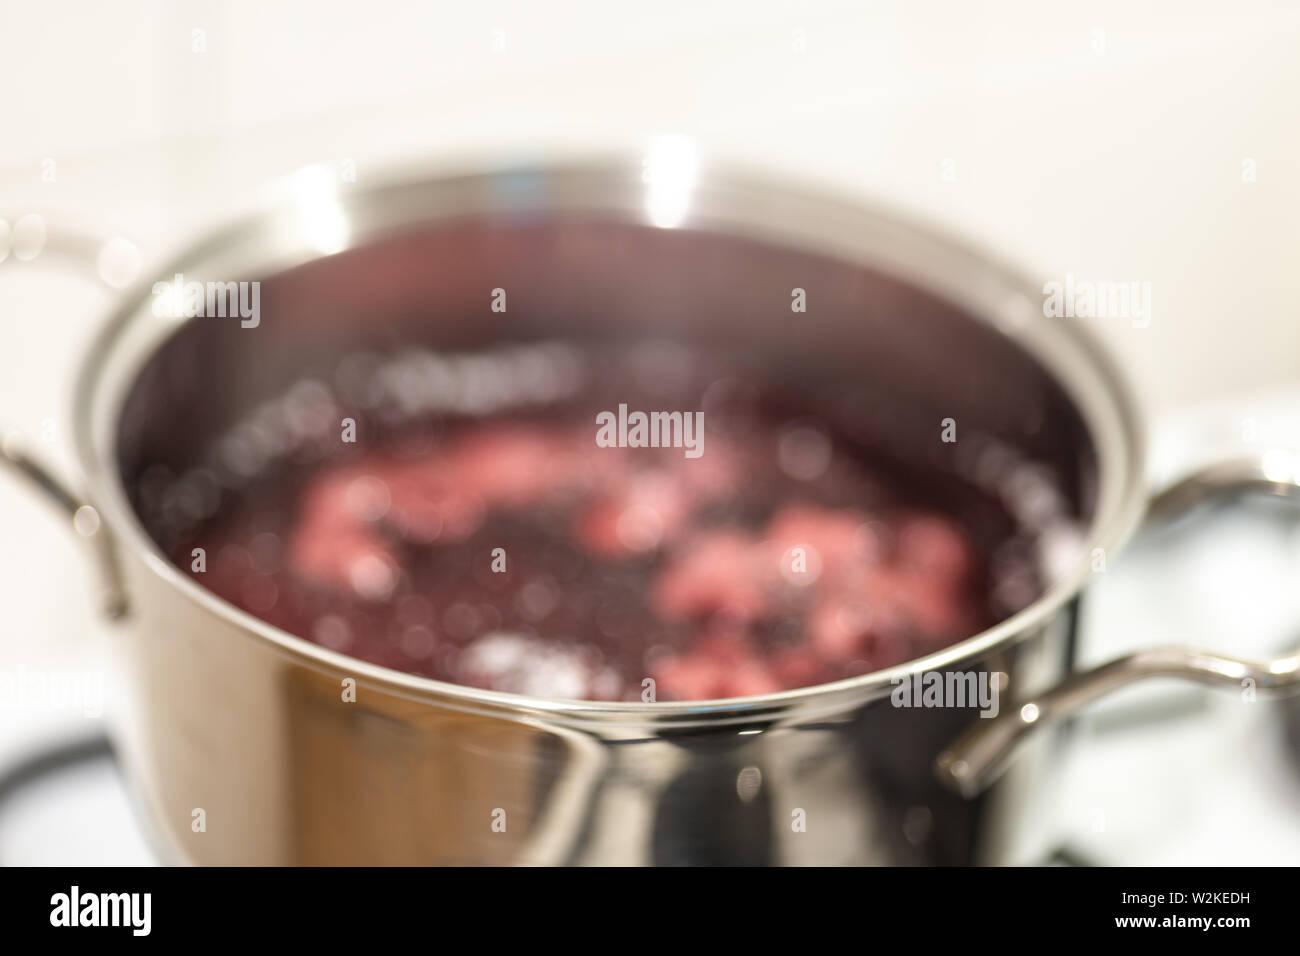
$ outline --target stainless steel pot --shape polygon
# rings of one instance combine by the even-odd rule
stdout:
[[[1234,685],[1250,678],[1261,692],[1296,688],[1298,658],[1254,663],[1178,648],[1145,651],[1083,674],[1069,674],[1069,635],[1097,548],[1111,557],[1138,523],[1145,505],[1138,411],[1114,366],[1070,320],[1044,318],[1040,291],[982,254],[877,210],[705,169],[666,179],[612,162],[421,178],[360,190],[316,169],[296,178],[270,210],[214,235],[126,295],[96,341],[75,385],[76,493],[8,443],[2,458],[39,482],[94,546],[116,639],[132,674],[134,707],[120,745],[169,858],[207,864],[462,863],[950,863],[1006,860],[1005,822],[1032,808],[1036,789],[1003,781],[985,791],[1019,740],[1120,684],[1157,675]],[[464,346],[557,333],[586,336],[655,334],[760,351],[855,381],[863,415],[894,431],[902,451],[955,417],[975,471],[1008,452],[1055,475],[1084,534],[1078,556],[1035,603],[994,627],[928,658],[852,680],[761,697],[684,703],[622,704],[533,699],[440,683],[364,663],[282,632],[216,598],[168,561],[135,514],[129,489],[146,466],[161,461],[182,470],[215,434],[287,381],[349,351],[398,340]],[[990,721],[960,709],[910,710],[890,706],[894,677],[936,669],[1002,673],[1015,704]],[[255,329],[221,318],[172,319],[154,314],[152,286],[179,273],[191,278],[262,282],[262,319]],[[1212,468],[1155,498],[1154,515],[1180,512],[1212,493],[1253,489],[1296,494],[1296,459],[1279,455]],[[487,310],[493,287],[511,290],[508,318]],[[791,288],[807,289],[808,313],[790,313]],[[355,702],[340,690],[355,680]]]

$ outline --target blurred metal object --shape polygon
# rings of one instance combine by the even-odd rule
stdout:
[[[895,708],[889,698],[896,679],[927,670],[1006,672],[1013,692],[1031,694],[1063,677],[1075,599],[1089,577],[1088,549],[1118,549],[1142,513],[1142,434],[1135,406],[1113,365],[1074,324],[1043,318],[1040,289],[974,251],[881,211],[708,168],[669,162],[669,182],[637,161],[409,178],[354,193],[324,168],[294,178],[281,206],[220,232],[129,293],[94,344],[76,386],[74,422],[82,485],[115,538],[132,610],[118,633],[136,690],[121,753],[177,859],[216,864],[457,863],[955,863],[1000,859],[999,820],[1015,819],[1033,790],[1006,782],[972,802],[943,787],[932,774],[936,755],[977,717],[972,710]],[[175,567],[142,528],[127,489],[151,463],[189,468],[218,429],[296,376],[317,372],[341,356],[399,340],[446,347],[548,335],[677,337],[777,356],[822,381],[855,382],[854,410],[871,426],[893,427],[899,453],[926,454],[945,416],[960,420],[972,474],[994,471],[1011,447],[1060,476],[1084,527],[1085,547],[1036,602],[981,634],[909,664],[841,682],[758,697],[683,703],[610,703],[535,699],[451,685],[369,664],[294,637],[223,602]],[[254,330],[220,318],[177,318],[154,309],[153,285],[174,277],[261,281],[264,319]],[[508,286],[512,312],[488,322],[488,294]],[[808,313],[791,312],[791,289],[809,290]]]
[[[117,553],[108,531],[101,521],[97,510],[74,495],[53,475],[52,471],[29,456],[16,432],[6,432],[0,439],[0,467],[7,467],[25,479],[62,513],[74,531],[89,542],[96,555],[96,568],[100,578],[100,609],[108,619],[116,619],[125,615],[127,610],[126,598],[122,586]]]
[[[87,278],[93,275],[112,289],[120,289],[130,284],[139,274],[142,262],[139,250],[133,242],[125,237],[102,234],[57,221],[52,228],[41,214],[30,213],[18,218],[11,230],[5,219],[0,219],[0,265],[4,264],[12,250],[14,256],[8,268],[13,268],[24,262],[53,258],[61,264],[74,266],[76,273]]]
[[[61,511],[76,533],[88,540],[95,552],[101,592],[100,607],[108,618],[117,619],[126,613],[126,600],[121,585],[117,554],[109,532],[101,523],[97,510],[68,489],[49,469],[31,456],[17,430],[0,428],[0,467],[7,467],[37,488],[45,499]],[[15,256],[9,268],[43,255],[52,256],[73,275],[85,279],[98,278],[111,289],[119,287],[132,279],[139,270],[139,253],[130,241],[120,237],[110,238],[86,230],[57,224],[51,231],[42,216],[29,214],[17,220],[35,223],[33,238],[26,253]]]
[[[938,758],[936,768],[941,780],[970,797],[984,789],[1002,772],[1017,746],[1033,731],[1078,714],[1085,706],[1121,687],[1150,678],[1174,678],[1206,685],[1280,696],[1300,693],[1300,650],[1270,660],[1256,661],[1218,655],[1194,648],[1169,646],[1144,649],[1071,676],[1043,693],[1017,703],[989,721],[977,723]],[[1182,518],[1200,506],[1230,495],[1264,494],[1289,498],[1300,498],[1300,456],[1272,448],[1258,456],[1208,465],[1156,495],[1149,506],[1148,522],[1153,525]]]

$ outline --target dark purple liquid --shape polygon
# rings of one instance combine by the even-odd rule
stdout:
[[[292,633],[367,661],[456,683],[551,698],[647,700],[650,679],[657,700],[718,698],[780,691],[866,673],[934,651],[989,626],[1005,611],[991,601],[987,542],[973,540],[959,520],[918,499],[897,471],[876,466],[814,409],[796,408],[770,384],[739,378],[697,356],[647,370],[644,358],[606,358],[566,364],[565,385],[544,401],[523,400],[484,414],[457,409],[398,416],[381,404],[359,414],[357,443],[343,442],[337,422],[349,412],[336,395],[322,400],[320,429],[277,461],[226,485],[211,515],[163,529],[176,562],[222,598]],[[688,458],[685,448],[600,447],[596,412],[616,410],[620,402],[635,410],[705,411],[702,454]],[[155,524],[176,513],[174,488],[153,494]],[[205,550],[206,568],[194,571],[193,548]]]

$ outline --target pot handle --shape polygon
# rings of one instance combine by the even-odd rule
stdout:
[[[0,467],[7,467],[27,480],[60,510],[75,532],[89,542],[94,550],[100,577],[100,607],[105,616],[114,620],[123,617],[127,610],[127,603],[122,585],[117,555],[108,530],[101,520],[98,512],[93,506],[78,499],[45,467],[27,455],[16,435],[9,433],[0,438]]]
[[[127,605],[116,551],[109,532],[96,509],[73,494],[48,468],[29,456],[17,433],[0,429],[0,470],[8,469],[26,479],[62,512],[65,519],[79,536],[88,540],[94,550],[100,581],[100,602],[103,613],[110,619],[119,619],[127,613]],[[29,230],[27,246],[7,267],[42,256],[54,257],[86,276],[96,275],[109,289],[117,289],[133,280],[139,269],[139,256],[133,244],[122,238],[105,239],[87,232],[60,229],[47,236],[44,219],[32,217],[36,227]]]
[[[1283,695],[1300,692],[1300,651],[1273,660],[1257,661],[1224,656],[1188,647],[1166,646],[1141,650],[1069,676],[1055,686],[989,720],[978,721],[937,758],[934,770],[942,783],[968,797],[980,793],[1002,773],[1018,745],[1034,730],[1078,713],[1086,705],[1120,687],[1152,677],[1173,677],[1213,686],[1241,688],[1248,680],[1262,694]],[[1271,449],[1258,456],[1217,463],[1201,469],[1154,496],[1149,506],[1146,525],[1158,525],[1183,516],[1203,504],[1228,495],[1261,494],[1300,499],[1300,455]]]

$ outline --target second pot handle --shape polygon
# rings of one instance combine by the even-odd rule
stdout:
[[[1273,660],[1257,661],[1224,656],[1192,648],[1169,646],[1144,649],[1070,676],[1053,687],[1000,713],[997,717],[977,722],[936,759],[936,773],[944,784],[969,797],[978,794],[1002,773],[1017,747],[1032,731],[1073,715],[1093,701],[1118,688],[1146,678],[1171,677],[1213,686],[1241,688],[1248,679],[1260,694],[1279,695],[1300,692],[1300,651]],[[1156,495],[1149,505],[1147,524],[1158,524],[1183,516],[1201,504],[1225,496],[1257,493],[1300,499],[1300,456],[1272,449],[1259,456],[1218,463],[1203,468]]]
[[[126,615],[127,605],[116,551],[108,531],[95,508],[77,498],[45,467],[29,457],[14,434],[0,434],[0,469],[7,467],[33,485],[63,514],[69,525],[78,535],[89,542],[94,550],[99,577],[100,609],[109,619],[117,619]]]
[[[25,236],[20,250],[15,242],[14,258],[7,262],[11,237],[6,228],[6,245],[0,249],[0,264],[11,269],[40,256],[57,260],[74,274],[88,279],[95,277],[111,290],[120,288],[133,280],[139,271],[139,253],[133,243],[121,237],[110,238],[81,229],[56,228],[48,233],[44,218],[29,215],[18,220],[14,234],[21,228]],[[0,470],[8,469],[26,479],[40,491],[45,499],[59,509],[75,532],[90,543],[94,550],[100,582],[100,608],[109,619],[125,616],[127,606],[117,555],[109,533],[95,508],[77,497],[45,466],[30,457],[17,434],[0,428]],[[24,221],[30,221],[30,227],[23,228]]]

